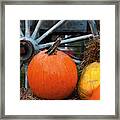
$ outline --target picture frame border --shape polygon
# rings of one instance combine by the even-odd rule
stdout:
[[[1,38],[0,45],[1,49],[0,60],[0,68],[1,72],[0,77],[0,98],[0,119],[119,119],[120,117],[120,107],[119,102],[120,98],[119,97],[119,57],[120,59],[119,50],[120,52],[119,43],[119,37],[120,31],[119,33],[120,23],[119,19],[120,15],[120,2],[117,0],[102,0],[97,1],[75,0],[77,1],[71,0],[66,0],[62,1],[56,0],[46,0],[44,1],[1,1],[1,20],[0,18],[1,26]],[[115,115],[5,115],[5,5],[115,5]]]

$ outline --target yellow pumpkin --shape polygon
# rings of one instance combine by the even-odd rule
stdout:
[[[83,69],[80,79],[78,83],[78,93],[80,97],[80,99],[89,99],[92,95],[93,91],[100,85],[100,63],[96,62],[94,62],[88,65],[88,66]]]

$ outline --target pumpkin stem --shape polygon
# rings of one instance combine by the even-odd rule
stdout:
[[[47,53],[48,55],[55,54],[56,51],[61,42],[61,38],[59,37],[58,37],[54,44],[44,53]]]

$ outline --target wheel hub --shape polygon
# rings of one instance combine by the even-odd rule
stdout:
[[[20,60],[25,61],[26,61],[32,57],[34,53],[34,47],[32,43],[29,41],[24,39],[20,41]]]

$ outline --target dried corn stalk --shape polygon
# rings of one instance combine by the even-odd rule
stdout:
[[[82,60],[81,64],[80,65],[80,70],[82,71],[84,67],[91,63],[96,62],[100,62],[100,39],[91,39],[85,46],[85,50],[81,56],[80,55],[80,60]]]

